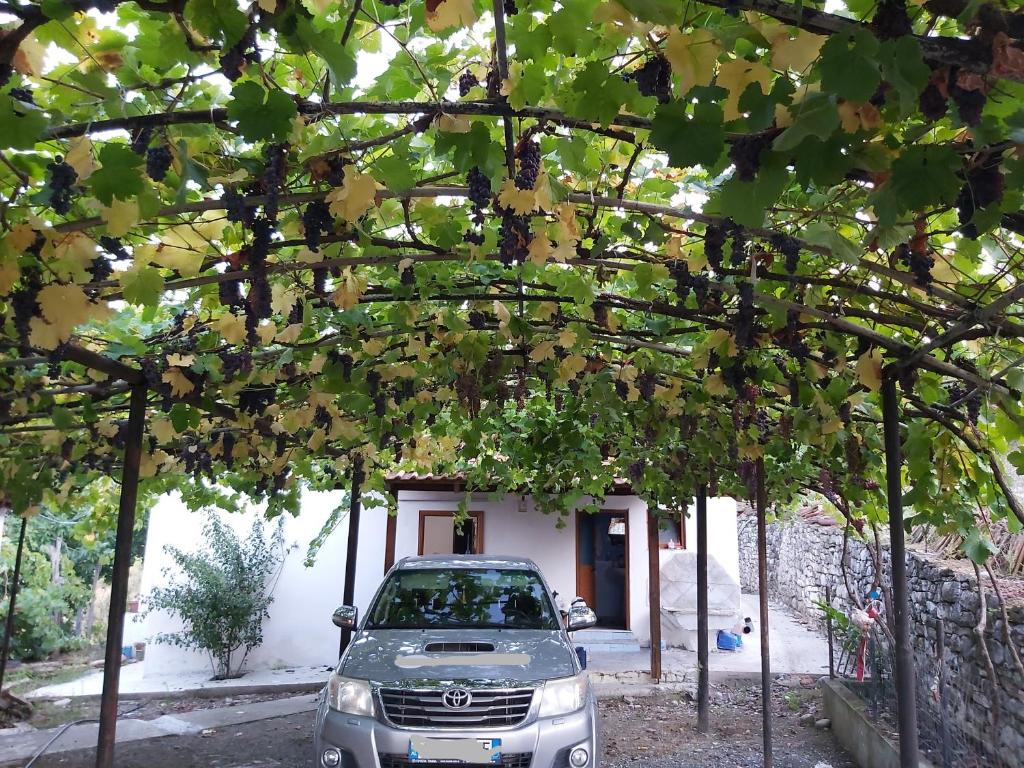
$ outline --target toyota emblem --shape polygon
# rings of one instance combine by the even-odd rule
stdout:
[[[441,698],[442,704],[447,708],[455,710],[459,710],[464,709],[470,705],[472,698],[470,691],[464,688],[451,688],[444,691]]]

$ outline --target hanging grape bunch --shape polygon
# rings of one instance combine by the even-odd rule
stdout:
[[[893,254],[898,261],[906,266],[914,277],[916,284],[923,288],[928,288],[933,281],[931,270],[935,263],[935,259],[924,248],[913,248],[906,243],[898,245]]]
[[[540,169],[541,159],[540,149],[537,143],[530,139],[519,144],[516,155],[519,162],[519,171],[515,178],[515,184],[518,189],[524,190],[533,189],[536,183]]]
[[[458,85],[460,97],[466,97],[470,92],[472,88],[480,85],[479,79],[475,74],[468,70],[466,70],[459,76]]]
[[[737,177],[743,181],[754,181],[760,168],[761,162],[761,153],[770,147],[775,137],[775,131],[752,134],[746,134],[736,138],[731,144],[729,150],[729,158],[735,167]]]
[[[643,66],[623,76],[625,80],[634,82],[642,95],[657,98],[660,103],[667,103],[671,97],[671,66],[669,62],[664,56],[656,55],[647,59]]]
[[[323,199],[309,202],[303,212],[302,217],[306,246],[314,252],[319,251],[323,234],[331,234],[334,229],[334,219],[330,212],[329,206]]]
[[[261,57],[256,40],[256,25],[250,25],[239,41],[224,51],[219,60],[220,67],[225,77],[232,81],[238,80],[242,75],[246,64],[259,62]]]
[[[265,166],[261,181],[263,189],[266,195],[266,201],[264,205],[264,213],[272,222],[276,221],[278,210],[278,194],[285,181],[287,166],[287,157],[290,146],[287,142],[278,144],[270,144],[264,147],[264,154]]]
[[[73,186],[79,177],[75,169],[65,162],[63,156],[57,155],[52,162],[46,166],[49,173],[48,185],[50,192],[50,205],[57,214],[64,215],[69,213],[74,192]]]
[[[956,202],[961,231],[965,236],[975,239],[979,236],[978,228],[972,221],[976,211],[1001,202],[1004,194],[1005,182],[1001,169],[1002,155],[984,158],[967,171],[966,182],[960,191]]]
[[[172,164],[172,155],[170,149],[162,145],[147,150],[146,157],[146,173],[153,181],[160,182],[164,180],[166,175]]]

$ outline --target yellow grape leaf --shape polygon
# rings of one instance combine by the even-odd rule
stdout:
[[[774,73],[770,69],[760,62],[753,62],[740,58],[725,62],[720,66],[716,84],[728,90],[728,96],[724,105],[724,120],[729,121],[743,117],[738,107],[739,99],[749,85],[756,83],[764,94],[770,90],[769,85]]]
[[[471,129],[471,122],[466,118],[442,114],[438,120],[438,128],[441,132],[461,134],[469,133]]]
[[[193,392],[194,388],[194,384],[185,374],[180,368],[172,367],[166,370],[162,375],[162,382],[170,385],[172,393],[175,397],[183,397]]]
[[[61,235],[59,240],[54,244],[54,252],[55,260],[51,262],[49,266],[56,274],[59,279],[77,282],[88,282],[92,276],[86,271],[91,265],[96,256],[96,242],[83,232],[73,232],[66,235]]]
[[[45,46],[36,39],[34,34],[29,34],[17,47],[10,62],[19,74],[31,76],[36,76],[44,72],[45,52]]]
[[[344,310],[350,309],[357,305],[368,284],[368,278],[354,273],[351,267],[346,267],[337,283],[336,289],[332,295],[332,300],[336,306]]]
[[[554,342],[550,340],[545,340],[536,345],[530,353],[530,359],[536,362],[540,362],[549,359],[555,358]]]
[[[587,362],[586,358],[580,355],[571,355],[562,360],[558,367],[558,381],[565,382],[573,379],[585,369]]]
[[[439,32],[454,26],[471,26],[476,22],[477,18],[472,0],[427,0],[425,18],[430,29],[435,32]]]
[[[728,389],[719,374],[712,374],[705,377],[704,382],[704,387],[707,392],[714,396],[722,396],[728,393]]]
[[[560,332],[557,341],[557,345],[565,349],[570,349],[574,347],[577,341],[577,335],[573,330],[566,328]]]
[[[107,225],[108,234],[114,237],[122,237],[128,234],[132,226],[139,221],[139,208],[137,199],[123,200],[115,197],[110,207],[103,207],[100,212],[100,217]]]
[[[248,169],[240,168],[229,174],[212,176],[208,180],[211,185],[220,184],[225,185],[236,184],[247,179],[249,175]]]
[[[237,316],[227,311],[212,324],[214,328],[227,343],[234,345],[239,345],[245,340],[246,334],[245,324],[243,318]]]
[[[342,186],[334,189],[326,196],[326,200],[329,204],[331,213],[349,222],[356,221],[374,205],[377,188],[376,180],[370,175],[361,173],[353,169],[347,171]]]
[[[680,80],[680,94],[686,94],[693,86],[705,86],[710,84],[714,75],[716,62],[723,49],[707,29],[700,28],[687,35],[674,30],[668,36],[665,49],[665,56],[670,62],[673,74]]]
[[[573,240],[561,240],[556,243],[555,248],[551,255],[552,259],[559,263],[564,263],[568,260],[576,256],[576,247],[577,241]]]
[[[877,107],[868,102],[863,103],[844,101],[838,105],[838,111],[842,128],[846,133],[853,133],[859,130],[873,131],[881,125],[881,114]]]
[[[536,207],[540,210],[551,210],[554,206],[549,176],[545,171],[541,171],[538,175],[533,188]]]
[[[790,70],[803,73],[818,58],[821,48],[827,37],[797,29],[794,37],[790,37],[791,27],[785,26],[773,34],[769,41],[772,48],[771,63],[773,68],[779,70]]]
[[[150,421],[148,427],[149,431],[157,440],[159,444],[168,444],[173,440],[177,433],[170,419],[157,419]]]
[[[273,311],[283,315],[288,315],[300,297],[299,292],[291,286],[283,283],[275,283],[272,287],[271,292],[272,296],[271,303],[271,307]]]
[[[502,302],[496,299],[493,303],[493,309],[499,321],[499,329],[503,331],[507,331],[511,317],[509,311]]]
[[[109,419],[103,419],[96,423],[96,429],[99,434],[109,439],[117,435],[119,428]]]
[[[80,181],[86,180],[96,170],[96,163],[94,158],[92,141],[87,137],[80,137],[71,141],[64,161],[75,170]]]
[[[554,207],[554,212],[557,218],[562,238],[574,240],[578,242],[581,237],[581,235],[576,217],[577,205],[570,203],[561,203]]]
[[[297,323],[289,325],[278,333],[275,337],[275,341],[285,344],[292,344],[297,341],[304,327],[303,323]]]
[[[537,196],[533,190],[519,190],[512,179],[506,179],[503,183],[499,193],[499,202],[502,207],[510,209],[521,215],[532,213],[537,207]]]
[[[307,447],[313,451],[318,451],[323,445],[326,439],[326,431],[322,428],[317,428],[312,434],[307,442]]]
[[[541,302],[536,305],[534,312],[535,316],[542,321],[547,321],[558,311],[559,305],[555,302]]]
[[[881,351],[878,347],[869,350],[860,356],[856,365],[856,372],[860,383],[871,391],[875,392],[879,391],[881,382],[882,360]]]
[[[258,4],[259,8],[269,14],[274,14],[277,8],[278,0],[258,0]]]
[[[167,247],[160,245],[152,253],[152,260],[154,264],[176,271],[182,277],[188,278],[197,276],[204,260],[204,251],[188,250],[174,246]]]
[[[724,343],[729,342],[724,351],[731,358],[736,356],[738,351],[734,336],[724,329],[716,329],[710,335],[707,342],[708,348],[721,352]]]
[[[537,266],[543,266],[554,252],[550,241],[544,234],[539,234],[533,238],[528,249],[528,257],[531,262]]]
[[[196,356],[192,355],[185,355],[176,353],[167,356],[167,365],[173,367],[190,368],[194,362]]]
[[[508,72],[509,76],[501,81],[500,95],[508,97],[513,92],[521,80],[523,71],[523,64],[518,61],[509,62]]]
[[[275,324],[271,322],[262,325],[257,328],[257,334],[261,341],[265,345],[271,343],[277,333],[277,329]],[[268,371],[272,381],[275,375],[272,371]],[[271,382],[263,382],[267,384]]]
[[[299,263],[315,264],[323,261],[325,257],[324,251],[315,252],[304,246],[296,254],[296,261]]]
[[[682,380],[673,377],[668,379],[670,385],[666,386],[656,386],[655,398],[665,402],[672,402],[681,395]]]
[[[51,350],[57,348],[62,342],[67,340],[61,338],[55,326],[38,317],[33,317],[30,322],[29,340],[32,345],[39,348]]]
[[[76,285],[49,284],[40,290],[37,297],[43,318],[54,327],[54,332],[61,342],[68,340],[76,326],[90,318],[98,307],[91,303],[81,288]]]
[[[20,275],[20,269],[16,254],[4,249],[4,243],[0,241],[0,294],[8,294]]]

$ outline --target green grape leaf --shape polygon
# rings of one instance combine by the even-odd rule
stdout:
[[[962,184],[958,174],[961,167],[961,160],[955,148],[948,146],[918,144],[907,148],[892,162],[890,179],[873,195],[873,203],[879,222],[884,225],[891,224],[904,212],[915,212],[939,205],[953,203]]]
[[[249,23],[245,14],[240,10],[239,5],[235,0],[190,0],[185,6],[185,18],[197,31],[209,38],[221,41],[224,46],[232,46],[241,39]]]
[[[239,129],[245,139],[252,141],[269,140],[285,140],[291,132],[293,119],[297,116],[298,112],[295,102],[283,91],[277,90],[265,91],[257,82],[247,81],[235,86],[232,91],[232,99],[229,103],[227,109],[229,119],[237,121]]]
[[[693,118],[688,116],[686,102],[675,100],[659,106],[656,111],[650,136],[651,143],[668,154],[670,165],[682,168],[698,165],[711,166],[720,158],[725,146],[725,137],[722,108],[716,104],[699,102],[694,107]]]
[[[729,216],[737,223],[743,226],[758,227],[764,224],[766,209],[777,201],[789,179],[789,173],[781,156],[766,152],[761,154],[761,166],[755,180],[750,182],[743,181],[734,176],[722,185],[706,206],[707,211]]]
[[[870,33],[862,28],[850,34],[834,34],[822,46],[818,68],[821,74],[822,87],[844,99],[860,102],[868,101],[874,93],[881,80],[878,62],[879,41]]]
[[[124,299],[130,303],[141,305],[156,305],[160,298],[164,287],[164,279],[158,269],[152,266],[133,267],[133,268],[119,274],[119,279],[123,289]]]
[[[917,40],[908,35],[894,39],[885,41],[881,44],[878,56],[884,80],[892,86],[898,95],[901,115],[911,115],[918,109],[919,97],[927,84],[931,70],[923,59],[920,45]]]
[[[0,95],[0,149],[31,149],[41,137],[48,124],[46,116],[40,110],[28,108],[15,108],[12,100],[6,95]]]
[[[89,178],[90,187],[95,197],[107,206],[111,205],[115,197],[123,200],[127,200],[142,193],[145,187],[141,171],[142,158],[124,144],[109,143],[104,145],[99,152],[98,159],[100,166]]]
[[[840,122],[834,95],[819,93],[809,93],[802,101],[791,108],[794,123],[776,137],[773,143],[773,149],[779,152],[787,152],[795,149],[808,137],[815,137],[822,140],[828,139],[839,127]]]

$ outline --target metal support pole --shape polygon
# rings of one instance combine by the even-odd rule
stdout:
[[[710,731],[709,714],[709,688],[708,587],[707,516],[707,486],[703,485],[699,489],[696,502],[697,526],[697,601],[698,685],[697,690],[698,732],[704,734]]]
[[[767,505],[763,458],[759,458],[756,463],[757,544],[758,554],[758,578],[760,621],[762,708],[763,768],[773,768],[771,701],[771,674],[769,636],[768,591],[766,528],[766,509]]]
[[[942,762],[943,768],[952,768],[953,763],[952,756],[952,749],[948,721],[945,691],[946,672],[945,661],[945,634],[944,621],[940,616],[936,623],[936,662],[938,674],[938,703],[940,719]]]
[[[361,507],[360,500],[360,487],[363,481],[362,460],[359,456],[353,462],[351,470],[350,511],[349,513],[347,549],[343,593],[343,605],[354,605],[354,593]],[[345,651],[351,639],[352,629],[341,629],[339,656]]]
[[[651,646],[650,652],[651,678],[656,683],[660,682],[662,674],[661,629],[660,572],[659,525],[657,515],[649,511],[647,522],[648,542],[649,589],[650,628]]]
[[[96,762],[97,768],[112,768],[114,760],[122,645],[137,497],[147,392],[145,384],[135,384],[131,390],[128,425],[125,444],[113,566],[104,665]]]
[[[897,697],[897,720],[899,735],[901,768],[917,768],[919,760],[915,670],[911,636],[906,567],[901,479],[902,465],[899,404],[895,381],[888,375],[883,377],[881,388],[886,460],[886,479],[890,537],[893,613],[896,646],[894,656]]]
[[[835,679],[834,644],[833,628],[831,614],[832,603],[831,586],[827,584],[825,588],[826,600],[826,604],[829,610],[826,613],[826,622],[829,659],[829,675],[830,679]]]
[[[16,599],[19,590],[23,552],[26,534],[27,518],[22,517],[13,573],[10,585],[10,592],[9,603],[2,649],[0,653],[0,692],[2,692],[10,650],[11,639],[13,635]]]

